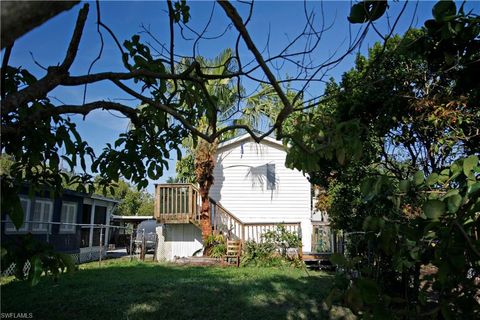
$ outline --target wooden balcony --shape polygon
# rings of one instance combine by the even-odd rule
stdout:
[[[182,224],[191,223],[200,227],[200,220],[201,198],[199,191],[193,184],[157,184],[155,191],[155,200],[154,215],[159,223],[170,224]],[[245,223],[243,222],[219,203],[210,198],[210,214],[213,232],[217,234],[221,233],[229,239],[250,240],[261,242],[263,233],[275,229],[277,225],[284,225],[288,231],[301,233],[300,222],[275,222]]]
[[[155,192],[155,200],[154,215],[159,223],[177,224],[192,223],[199,222],[199,215],[201,200],[198,190],[192,184],[157,184]]]

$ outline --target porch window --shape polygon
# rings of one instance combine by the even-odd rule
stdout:
[[[100,224],[105,225],[106,223],[107,211],[107,207],[101,206],[95,206],[95,210],[94,223],[96,224]],[[92,245],[94,246],[98,246],[100,245],[100,241],[101,229],[97,227],[96,226],[93,230],[93,241]],[[102,240],[102,244],[105,245],[105,234],[107,229],[103,228]]]
[[[49,200],[35,200],[34,206],[34,210],[32,220],[40,223],[32,223],[32,232],[50,232],[50,226],[49,222],[51,222],[52,215],[53,211],[53,202]]]
[[[28,223],[24,222],[29,220],[30,216],[30,212],[31,202],[29,198],[21,197],[20,196],[20,201],[23,213],[23,219],[24,223],[22,225],[19,229],[16,229],[9,216],[7,216],[7,222],[5,227],[5,231],[10,233],[13,232],[26,232],[28,229]]]
[[[275,190],[276,186],[275,166],[275,165],[276,164],[268,164],[266,165],[267,169],[267,173],[266,175],[267,181],[267,190]]]
[[[95,206],[95,210],[94,223],[97,224],[106,224],[107,208],[103,206]]]
[[[63,202],[62,205],[61,218],[61,222],[64,223],[69,223],[67,224],[61,224],[60,227],[60,232],[65,233],[74,233],[76,228],[76,226],[70,224],[76,223],[77,211],[77,203],[71,202]]]

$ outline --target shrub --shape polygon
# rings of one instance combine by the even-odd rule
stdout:
[[[211,234],[204,240],[205,255],[217,258],[220,258],[226,254],[226,241],[223,235],[221,234],[216,235],[212,234]]]
[[[241,261],[241,266],[270,266],[293,265],[297,267],[301,266],[301,261],[297,255],[293,256],[289,256],[288,251],[289,248],[297,248],[301,246],[301,241],[298,235],[292,232],[289,232],[282,224],[274,230],[266,232],[262,237],[263,241],[259,243],[252,241],[248,241],[244,243]]]
[[[287,249],[292,248],[299,248],[301,245],[301,241],[300,237],[296,233],[288,231],[284,225],[278,225],[275,230],[270,230],[263,234],[263,239],[265,242],[269,242],[274,244],[276,249],[279,251],[282,257],[287,257]]]
[[[71,256],[66,254],[55,252],[52,245],[40,241],[36,239],[31,234],[27,234],[16,237],[18,238],[14,241],[6,244],[6,246],[1,248],[1,272],[7,269],[13,262],[15,265],[15,277],[20,280],[28,280],[31,285],[36,285],[40,280],[41,274],[52,275],[56,281],[60,273],[73,271],[77,268]],[[28,261],[31,267],[28,273],[24,273],[24,268]]]

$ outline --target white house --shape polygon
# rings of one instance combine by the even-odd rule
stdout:
[[[285,166],[286,154],[285,148],[281,142],[269,137],[264,138],[260,143],[256,143],[250,136],[246,134],[219,144],[216,158],[216,165],[214,171],[215,180],[209,195],[215,200],[220,203],[242,221],[248,223],[277,222],[275,223],[300,222],[303,251],[307,252],[311,251],[311,236],[312,232],[311,213],[311,184],[300,171],[290,169]]]
[[[256,143],[247,133],[246,134],[219,144],[216,156],[216,163],[214,171],[214,183],[210,190],[212,223],[214,231],[227,233],[234,238],[259,241],[263,232],[274,229],[277,224],[284,224],[288,230],[298,232],[302,238],[303,252],[312,252],[318,248],[319,236],[324,235],[318,231],[326,221],[317,221],[318,214],[312,214],[312,187],[306,176],[297,170],[288,169],[285,165],[286,151],[281,142],[269,137],[264,138],[260,143]],[[202,249],[202,240],[198,217],[200,199],[198,191],[195,186],[187,184],[160,184],[156,186],[155,216],[160,224],[157,229],[158,241],[157,258],[171,260],[175,257],[189,256]],[[316,230],[312,238],[312,229]]]

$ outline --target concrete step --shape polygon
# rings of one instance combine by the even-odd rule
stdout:
[[[193,265],[204,266],[221,265],[222,263],[221,259],[217,258],[207,257],[175,257],[174,263],[182,265]]]

